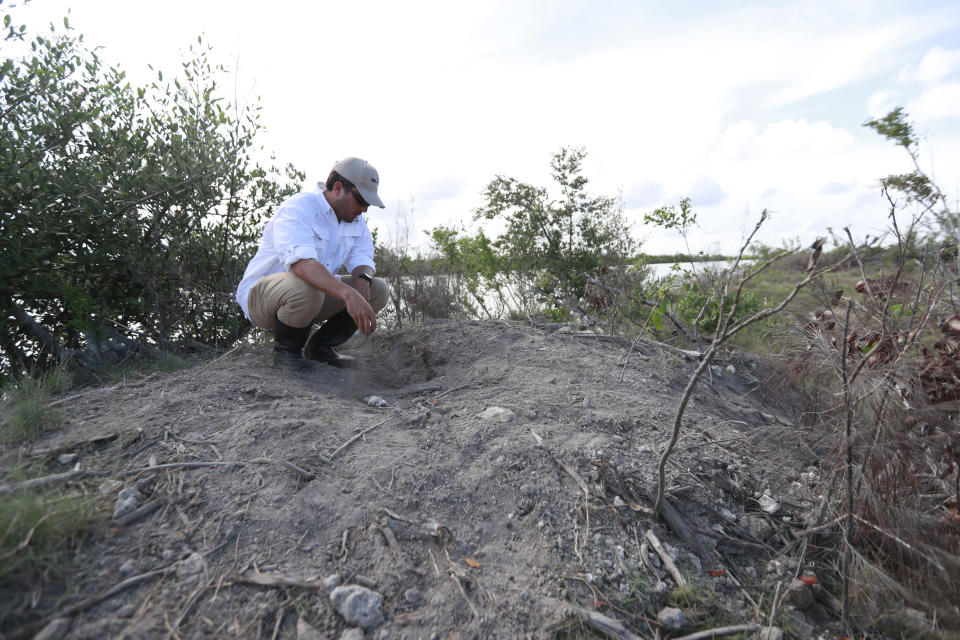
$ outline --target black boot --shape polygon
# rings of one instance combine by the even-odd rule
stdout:
[[[309,336],[310,326],[299,328],[291,327],[283,323],[277,317],[274,332],[275,337],[274,362],[277,366],[294,371],[306,371],[312,369],[315,365],[310,361],[304,359],[301,354],[304,344]]]
[[[351,337],[357,329],[357,325],[345,309],[330,318],[313,334],[304,350],[304,356],[311,360],[322,362],[341,368],[351,368],[357,366],[354,357],[339,354],[332,348],[341,344]]]

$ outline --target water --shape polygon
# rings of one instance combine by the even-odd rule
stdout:
[[[664,278],[671,275],[682,275],[683,273],[691,270],[691,265],[688,261],[680,264],[680,271],[673,271],[674,263],[659,263],[647,265],[653,278]],[[729,268],[733,263],[733,261],[720,260],[716,261],[707,261],[695,263],[695,268],[698,273],[707,270],[715,271]],[[740,267],[747,267],[753,264],[754,260],[741,260]]]

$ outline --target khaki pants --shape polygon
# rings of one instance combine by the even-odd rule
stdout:
[[[275,329],[276,319],[291,327],[306,327],[313,323],[325,321],[345,308],[344,302],[313,287],[290,272],[281,272],[264,277],[256,282],[248,294],[248,304],[251,320],[256,326],[270,330]],[[389,287],[383,279],[374,277],[371,287],[371,296],[370,303],[375,313],[380,311],[386,304],[389,294]],[[353,276],[346,275],[341,278],[348,286],[353,284]]]

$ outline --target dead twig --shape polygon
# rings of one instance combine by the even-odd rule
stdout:
[[[228,351],[215,359],[200,369],[200,373],[204,371],[221,360],[227,357],[239,349],[243,344],[242,342],[236,345]]]
[[[64,482],[81,479],[89,477],[103,477],[110,474],[104,471],[97,471],[75,470],[69,472],[61,473],[4,485],[0,485],[0,496],[16,491],[31,489],[49,484]]]
[[[274,460],[266,458],[255,458],[250,461],[251,463],[262,464],[276,464],[284,467],[292,471],[306,481],[311,481],[315,479],[316,475],[288,461],[282,460]]]
[[[116,519],[115,523],[121,526],[126,526],[145,516],[150,514],[159,509],[165,503],[161,500],[154,500],[143,505],[121,517]]]
[[[126,579],[90,597],[75,604],[66,607],[38,621],[31,623],[12,632],[9,638],[14,639],[25,638],[33,635],[40,629],[54,619],[71,617],[129,588],[151,579],[163,576],[175,571],[175,562],[163,568],[150,571]]]
[[[681,573],[676,565],[652,530],[647,530],[644,535],[646,539],[650,542],[653,548],[661,559],[665,567],[676,583],[678,587],[683,588],[687,586],[687,581]]]
[[[565,601],[549,598],[546,601],[547,606],[553,609],[561,611],[565,621],[570,617],[575,617],[599,632],[618,640],[643,640],[643,638],[631,632],[619,621],[594,611],[591,611],[577,605]],[[547,631],[554,631],[564,624],[562,622],[548,626]]]
[[[95,393],[113,391],[119,388],[116,386],[111,387],[107,387],[94,389],[82,392],[63,398],[48,403],[48,406],[54,406],[71,401],[84,396]]]
[[[351,438],[339,447],[331,454],[326,458],[331,461],[337,454],[368,433],[392,420],[396,416],[392,416],[365,429]]]
[[[460,580],[459,576],[455,573],[450,573],[451,578],[456,584],[461,594],[467,603],[475,619],[479,620],[481,617],[479,612],[476,607],[468,596]]]
[[[759,631],[764,628],[760,625],[739,625],[723,627],[705,630],[672,639],[675,640],[705,640],[743,633],[751,633]]]

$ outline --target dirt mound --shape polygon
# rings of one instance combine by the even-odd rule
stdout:
[[[687,598],[688,629],[755,619],[755,599],[781,577],[767,561],[809,504],[801,492],[788,495],[778,482],[798,479],[801,470],[782,466],[770,477],[763,452],[751,447],[755,435],[791,424],[749,393],[757,379],[742,362],[703,381],[687,412],[684,439],[670,468],[673,503],[708,551],[703,557],[652,517],[645,494],[654,490],[657,459],[692,364],[673,351],[647,344],[626,359],[630,346],[617,339],[551,331],[516,324],[449,322],[351,340],[345,351],[362,359],[361,369],[347,372],[325,367],[306,377],[273,369],[268,346],[245,346],[210,364],[85,392],[62,404],[69,423],[25,455],[77,452],[82,469],[106,470],[107,480],[83,480],[113,510],[118,490],[136,487],[135,506],[154,510],[103,531],[80,564],[75,593],[56,603],[49,594],[31,602],[28,594],[3,594],[3,628],[10,631],[66,612],[69,638],[294,637],[299,619],[335,639],[348,625],[326,595],[333,584],[360,585],[381,595],[384,621],[368,634],[375,638],[521,637],[579,633],[565,602],[618,619],[642,635],[652,635],[660,607]],[[648,529],[671,548],[680,571],[699,588],[677,594],[672,576],[644,537]],[[758,499],[765,490],[780,507],[774,516],[764,512]]]

